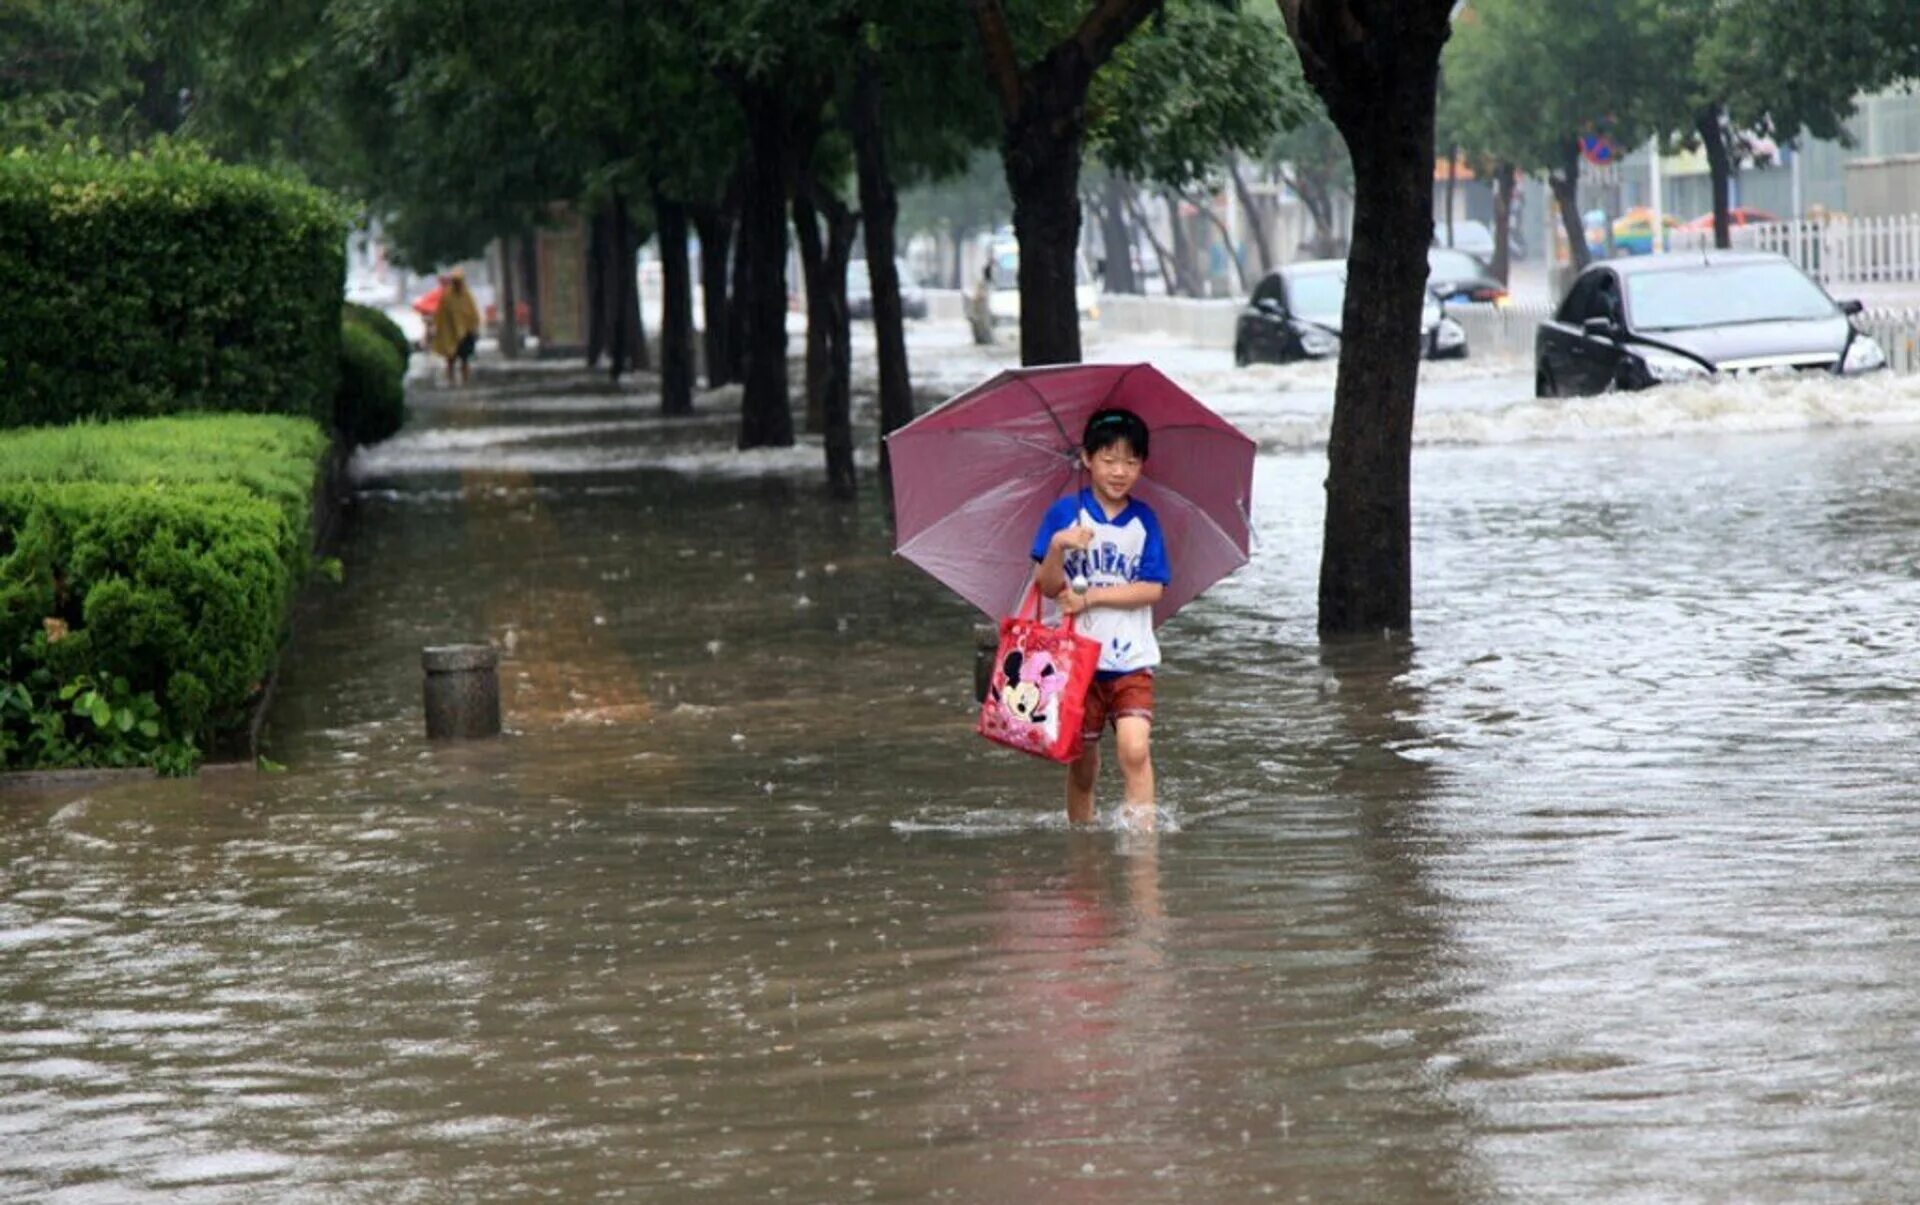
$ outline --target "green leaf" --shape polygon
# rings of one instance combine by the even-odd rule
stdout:
[[[113,721],[113,709],[106,699],[96,694],[90,694],[91,702],[88,713],[96,727],[105,728]]]
[[[121,707],[114,715],[115,724],[119,731],[123,733],[129,732],[134,727],[135,717],[130,708]]]
[[[273,774],[284,773],[286,769],[285,765],[277,762],[263,755],[258,755],[256,761],[257,767],[261,772]]]
[[[138,729],[142,735],[151,738],[157,737],[161,730],[159,724],[152,720],[144,720],[139,723]]]

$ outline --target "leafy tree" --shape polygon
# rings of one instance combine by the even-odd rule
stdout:
[[[1736,158],[1731,143],[1749,134],[1762,134],[1785,143],[1806,132],[1820,138],[1847,141],[1846,121],[1854,112],[1854,97],[1920,72],[1920,0],[1869,0],[1841,5],[1817,0],[1670,0],[1663,13],[1665,35],[1686,49],[1680,109],[1670,116],[1669,133],[1688,132],[1704,147],[1712,176],[1716,246],[1730,246],[1727,211]]]
[[[1666,0],[1619,0],[1605,5],[1551,9],[1528,0],[1479,0],[1462,15],[1446,57],[1446,123],[1468,153],[1544,175],[1556,199],[1574,266],[1585,266],[1588,256],[1577,193],[1581,135],[1603,128],[1620,147],[1634,146],[1662,127],[1662,114],[1673,109],[1680,44],[1662,18]]]
[[[1095,74],[1135,29],[1159,8],[1162,0],[1094,0],[1069,7],[1061,0],[1032,0],[1011,13],[1003,0],[969,0],[980,34],[987,75],[997,98],[1002,121],[1002,154],[1014,209],[1014,228],[1020,244],[1021,352],[1024,364],[1078,362],[1081,352],[1075,290],[1080,214],[1078,182],[1087,130],[1087,96]]]

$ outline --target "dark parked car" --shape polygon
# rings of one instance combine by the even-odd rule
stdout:
[[[1234,353],[1236,364],[1329,358],[1339,353],[1346,274],[1345,260],[1319,260],[1293,263],[1261,279],[1237,321]],[[1457,322],[1445,315],[1437,299],[1428,293],[1422,316],[1423,350],[1427,358],[1463,358],[1468,354],[1465,332]]]
[[[1849,317],[1861,310],[1860,302],[1837,302],[1783,256],[1755,252],[1712,252],[1659,255],[1593,264],[1579,275],[1553,317],[1539,326],[1536,336],[1536,393],[1541,397],[1594,394],[1611,389],[1641,389],[1662,383],[1701,379],[1724,373],[1784,369],[1851,375],[1884,368],[1887,359],[1876,341],[1853,327]]]
[[[1508,291],[1480,259],[1463,251],[1434,246],[1428,250],[1428,288],[1443,302],[1482,302],[1501,303],[1507,301]]]

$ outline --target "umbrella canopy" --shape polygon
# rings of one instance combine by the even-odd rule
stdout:
[[[1124,407],[1138,414],[1150,430],[1150,453],[1133,494],[1152,507],[1160,520],[1174,574],[1153,614],[1156,625],[1249,558],[1249,504],[1255,443],[1148,364],[1086,364],[1008,370],[928,412],[888,437],[898,552],[992,617],[1013,612],[1031,575],[1030,543],[1048,506],[1088,483],[1078,453],[1086,420],[1100,407]]]

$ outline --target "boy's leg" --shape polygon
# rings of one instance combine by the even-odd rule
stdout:
[[[1150,751],[1150,737],[1153,714],[1153,679],[1150,671],[1127,675],[1116,682],[1112,704],[1116,737],[1116,750],[1125,782],[1126,819],[1134,827],[1151,827],[1154,821],[1155,780]]]
[[[1067,813],[1071,823],[1090,823],[1095,817],[1094,793],[1099,764],[1098,742],[1105,726],[1111,697],[1111,688],[1108,682],[1097,680],[1089,685],[1085,699],[1081,728],[1084,740],[1082,752],[1069,766],[1067,778]]]
[[[1154,819],[1155,780],[1150,751],[1151,719],[1136,715],[1122,715],[1116,719],[1116,750],[1125,783],[1125,800],[1128,822],[1136,826],[1151,826]]]
[[[1068,769],[1067,780],[1067,815],[1071,823],[1090,823],[1095,817],[1094,793],[1099,763],[1099,749],[1097,743],[1089,742]]]

